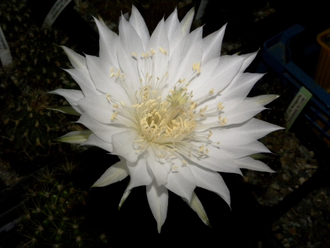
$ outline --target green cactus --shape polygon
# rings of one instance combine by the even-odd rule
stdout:
[[[21,233],[24,238],[24,247],[107,247],[108,243],[108,235],[105,233],[98,232],[84,224],[85,222],[86,205],[88,198],[88,191],[76,186],[71,180],[75,168],[74,164],[66,163],[57,169],[49,170],[47,167],[43,169],[44,173],[39,173],[32,185],[26,189],[26,199],[23,212],[23,220],[21,224]]]
[[[50,107],[58,104],[58,99],[48,94],[42,90],[30,89],[22,92],[11,101],[9,99],[0,118],[1,136],[3,147],[2,153],[4,153],[4,157],[10,157],[14,167],[13,155],[16,157],[18,164],[23,163],[32,163],[37,164],[47,159],[53,159],[59,151],[63,154],[71,147],[66,144],[59,144],[54,140],[62,134],[67,132],[73,124],[72,123],[75,119],[69,119],[70,116],[64,115],[56,111],[49,110]],[[64,102],[59,104],[65,104]]]
[[[66,144],[58,144],[55,139],[71,130],[72,123],[78,119],[48,109],[57,106],[69,105],[65,101],[46,92],[58,88],[69,88],[76,87],[76,83],[60,68],[68,68],[69,64],[65,54],[60,46],[65,44],[71,47],[73,44],[67,44],[68,39],[66,35],[57,29],[42,29],[30,20],[31,12],[26,5],[26,1],[7,1],[1,1],[0,6],[0,23],[7,40],[13,59],[13,63],[6,67],[0,69],[0,144],[3,148],[1,152],[2,157],[9,160],[18,173],[29,172],[44,163],[44,159],[53,160],[59,152],[64,155],[66,151],[70,152],[70,146]],[[33,164],[33,166],[24,166],[27,164]]]

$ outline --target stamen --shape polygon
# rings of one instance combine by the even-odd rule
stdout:
[[[111,99],[110,94],[107,94],[106,97],[109,103],[111,103]]]
[[[194,71],[197,72],[198,75],[201,71],[201,63],[200,62],[198,63],[194,63],[192,68],[193,68]]]
[[[219,102],[217,106],[219,111],[222,111],[224,108],[223,103],[221,102]]]
[[[118,111],[117,111],[113,113],[111,117],[112,122],[114,120],[115,120],[118,114]]]
[[[220,115],[218,119],[220,123],[220,126],[223,126],[227,124],[227,117],[222,118]]]
[[[164,54],[165,55],[167,55],[167,51],[165,50],[161,47],[159,47],[160,52]]]

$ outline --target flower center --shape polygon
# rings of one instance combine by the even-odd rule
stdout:
[[[144,140],[157,144],[161,144],[174,143],[182,140],[188,136],[195,128],[196,124],[194,117],[193,107],[194,105],[190,98],[192,94],[188,94],[184,88],[176,89],[175,87],[170,93],[165,101],[161,101],[161,97],[152,96],[157,92],[150,93],[150,87],[146,86],[140,89],[142,103],[133,105],[137,119],[138,117],[138,130],[143,138]]]
[[[200,75],[201,71],[201,63],[199,62],[193,64],[190,72],[187,72],[187,77],[178,80],[170,90],[168,90],[168,80],[170,72],[166,71],[168,56],[167,50],[159,47],[159,52],[152,48],[149,53],[143,53],[140,57],[137,53],[132,53],[133,58],[136,59],[138,71],[140,78],[140,86],[138,90],[133,91],[131,86],[126,82],[125,75],[118,69],[111,68],[110,73],[111,77],[124,89],[131,101],[127,105],[115,96],[106,95],[109,104],[113,105],[113,113],[110,120],[115,124],[128,126],[137,130],[140,137],[134,140],[134,146],[137,153],[142,153],[150,144],[154,147],[162,147],[158,151],[157,157],[169,157],[178,150],[187,156],[203,157],[207,155],[209,151],[206,146],[210,144],[218,146],[220,142],[209,140],[212,134],[211,129],[215,127],[223,126],[227,124],[227,118],[222,116],[224,106],[220,101],[217,106],[210,107],[202,103],[208,100],[216,97],[221,93],[211,89],[197,98],[193,96],[193,92],[188,90],[189,86],[194,79]],[[159,63],[162,59],[164,63],[164,69],[156,70],[156,66],[163,68]],[[209,116],[211,121],[205,121]]]

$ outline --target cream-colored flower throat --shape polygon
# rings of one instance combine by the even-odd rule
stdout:
[[[153,76],[150,72],[154,72],[154,62],[155,56],[167,56],[167,51],[160,47],[159,49],[160,53],[156,54],[155,50],[151,48],[150,53],[143,53],[140,58],[135,52],[133,56],[140,64],[140,68],[147,68],[145,72],[140,71],[140,87],[136,92],[132,93],[132,89],[126,84],[125,75],[119,70],[111,69],[111,77],[124,88],[132,103],[131,107],[126,106],[123,102],[117,100],[108,94],[107,98],[109,102],[115,109],[111,117],[112,123],[121,123],[128,119],[134,123],[134,127],[141,136],[136,142],[140,144],[145,143],[151,143],[157,145],[164,145],[168,147],[174,148],[177,143],[181,141],[201,141],[206,144],[213,133],[209,129],[206,135],[195,134],[194,131],[199,121],[210,116],[219,116],[216,126],[221,126],[226,124],[226,118],[221,118],[219,114],[224,107],[222,103],[218,104],[217,109],[209,110],[207,105],[198,109],[198,104],[216,95],[213,88],[204,96],[197,99],[193,100],[193,91],[188,90],[189,85],[201,72],[201,67],[200,63],[193,63],[191,74],[187,78],[178,80],[168,94],[165,99],[161,98],[168,78],[169,72],[165,73],[162,78]],[[199,148],[199,150],[204,150],[204,146]],[[215,126],[210,124],[210,128]]]
[[[187,137],[195,128],[196,124],[194,118],[193,108],[194,104],[190,99],[191,97],[182,89],[176,90],[172,90],[165,101],[161,101],[161,97],[154,98],[153,93],[150,94],[150,86],[146,86],[140,89],[140,94],[142,94],[142,103],[133,105],[134,110],[134,114],[139,122],[138,127],[139,132],[145,140],[156,144],[175,143],[176,141],[180,141]],[[151,95],[150,98],[143,95]]]

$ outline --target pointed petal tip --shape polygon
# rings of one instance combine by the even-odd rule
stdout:
[[[46,108],[47,110],[56,111],[66,114],[77,116],[78,116],[82,115],[79,113],[70,106],[62,106],[58,107]]]
[[[91,190],[91,188],[102,187],[101,185],[93,184],[90,188]]]
[[[90,130],[84,130],[82,131],[73,131],[66,134],[62,136],[55,139],[55,141],[56,141],[73,144],[80,144],[86,141],[88,138],[92,133]]]
[[[161,227],[161,225],[157,225],[157,230],[159,235],[161,232],[162,225]]]
[[[124,203],[128,197],[131,192],[131,190],[126,190],[123,195],[118,206],[118,210],[120,210],[122,207]]]
[[[92,187],[101,187],[109,185],[115,183],[124,179],[128,176],[128,173],[126,167],[126,161],[124,160],[122,160],[118,162],[109,167],[93,185]]]
[[[190,202],[183,198],[183,199],[191,208],[191,209],[195,211],[204,224],[210,227],[211,227],[210,222],[207,215],[205,210],[202,204],[199,199],[195,193],[193,193],[192,197]]]

